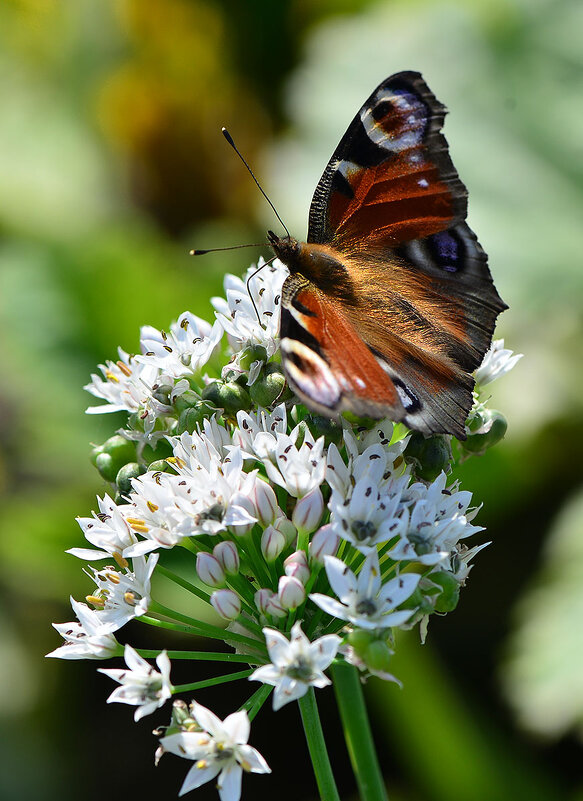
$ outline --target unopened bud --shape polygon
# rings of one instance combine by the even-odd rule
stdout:
[[[229,529],[235,536],[240,537],[244,536],[252,530],[256,522],[256,510],[252,500],[245,494],[238,492],[231,497],[231,513],[234,514],[236,506],[238,508],[237,512],[240,522],[230,522]]]
[[[460,583],[452,573],[448,571],[439,571],[429,575],[428,579],[441,587],[441,591],[435,600],[435,611],[439,613],[444,613],[452,611],[456,608],[459,601],[460,589]]]
[[[217,381],[210,384],[203,390],[202,398],[210,401],[215,405],[223,409],[229,414],[234,414],[238,411],[243,409],[248,410],[252,404],[249,394],[243,386],[235,381],[230,381],[225,383]]]
[[[283,606],[277,594],[273,594],[269,600],[266,605],[266,613],[271,616],[275,618],[282,618],[287,616],[287,610]]]
[[[340,539],[333,529],[332,524],[326,524],[319,529],[313,536],[309,546],[310,557],[319,564],[324,564],[324,557],[328,555],[333,557],[336,553],[339,545]]]
[[[320,489],[317,487],[297,500],[292,515],[292,521],[298,532],[309,533],[313,532],[319,525],[324,509],[324,500]]]
[[[285,609],[294,610],[304,602],[306,595],[304,586],[300,580],[294,577],[287,576],[283,576],[279,578],[278,589],[278,595],[281,606]]]
[[[293,523],[289,519],[284,516],[279,516],[273,523],[273,527],[277,529],[285,537],[286,545],[291,545],[296,542],[297,531]]]
[[[267,563],[272,563],[281,553],[286,545],[286,540],[284,535],[273,526],[269,525],[264,531],[261,538],[261,552]]]
[[[475,454],[483,454],[486,450],[499,442],[505,435],[507,428],[507,421],[503,414],[498,411],[485,408],[471,416],[468,422],[469,433],[467,439],[460,443],[464,451]]]
[[[264,614],[268,614],[268,606],[274,594],[271,590],[264,588],[257,591],[254,596],[254,601],[257,608],[260,613]]]
[[[274,363],[269,363],[264,372],[249,388],[250,396],[254,403],[261,407],[268,408],[279,398],[285,388],[286,383],[282,368],[278,365]]]
[[[241,614],[241,603],[240,599],[236,593],[229,589],[220,589],[212,593],[210,600],[212,605],[219,615],[228,620],[234,620]]]
[[[231,541],[223,541],[216,545],[213,550],[213,555],[227,575],[235,575],[239,572],[240,562],[239,552],[235,543]]]
[[[216,557],[206,552],[198,552],[196,560],[196,565],[197,573],[201,581],[205,584],[212,587],[224,587],[226,580],[225,571]]]
[[[132,480],[146,472],[146,468],[135,462],[130,462],[121,467],[116,476],[116,483],[120,493],[128,495],[132,490]]]
[[[257,515],[260,522],[263,526],[267,526],[273,523],[278,509],[277,499],[274,491],[270,485],[264,480],[257,478],[251,496],[255,506]]]
[[[305,552],[301,550],[295,552],[285,559],[284,564],[284,571],[287,576],[291,576],[297,578],[304,586],[310,577],[310,571],[307,557]]]
[[[420,432],[414,432],[411,436],[404,452],[405,460],[413,463],[417,476],[424,481],[431,482],[444,470],[449,473],[452,456],[450,440],[448,436],[438,434],[427,438]]]

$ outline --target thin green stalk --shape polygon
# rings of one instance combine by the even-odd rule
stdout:
[[[246,709],[248,713],[249,720],[252,721],[268,698],[274,688],[269,685],[262,685],[240,708],[241,710]]]
[[[247,664],[250,662],[255,663],[255,658],[249,656],[244,654],[236,654],[224,652],[189,651],[181,650],[168,650],[167,654],[170,659],[184,659],[201,661],[235,663],[242,663]],[[158,649],[146,649],[136,648],[137,653],[144,658],[155,658],[162,652]],[[262,661],[267,663],[267,658]]]
[[[321,801],[340,801],[329,759],[323,732],[317,708],[313,687],[310,687],[307,693],[298,701],[306,738],[319,791]]]
[[[345,662],[333,662],[331,668],[334,687],[344,731],[345,738],[357,784],[361,801],[388,801],[388,799],[373,740],[359,676],[357,668]]]
[[[245,670],[192,683],[188,684],[174,686],[174,693],[188,692],[246,678],[253,672],[253,668]]]
[[[260,642],[250,637],[227,631],[218,627],[192,618],[170,609],[155,601],[150,601],[150,612],[157,613],[178,621],[187,625],[192,632],[197,632],[201,636],[205,636],[226,641],[239,643],[257,650],[262,650]],[[145,622],[150,622],[153,620],[145,615],[139,618]]]

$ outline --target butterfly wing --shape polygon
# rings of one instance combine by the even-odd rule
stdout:
[[[486,256],[465,220],[468,195],[449,157],[446,140],[441,133],[445,111],[418,73],[406,72],[392,76],[378,86],[355,117],[330,160],[315,191],[310,211],[308,242],[329,247],[344,266],[346,283],[352,286],[352,301],[342,309],[350,325],[395,387],[403,408],[400,416],[411,427],[428,433],[448,432],[464,438],[464,423],[472,404],[473,379],[468,374],[478,366],[490,344],[497,315],[506,307],[494,288]],[[322,355],[327,358],[338,347],[332,332]],[[347,387],[343,404],[351,403],[346,397],[355,391]],[[345,341],[344,350],[353,345]]]

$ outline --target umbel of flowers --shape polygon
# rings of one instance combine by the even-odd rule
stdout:
[[[251,721],[271,694],[273,710],[298,699],[322,798],[338,799],[317,717],[313,689],[336,683],[372,675],[395,681],[391,671],[395,630],[418,627],[424,640],[430,616],[454,610],[474,557],[483,547],[471,494],[450,477],[455,461],[486,450],[505,434],[503,415],[488,408],[483,387],[510,369],[518,358],[496,341],[477,374],[475,405],[467,424],[467,441],[452,443],[450,436],[423,437],[389,421],[333,421],[311,414],[290,392],[280,365],[278,347],[279,306],[285,267],[276,263],[261,270],[251,283],[255,309],[244,280],[228,275],[225,281],[226,298],[213,298],[215,318],[213,325],[185,311],[167,332],[142,328],[139,355],[119,350],[119,359],[104,364],[85,389],[106,403],[88,409],[89,413],[126,412],[126,425],[93,451],[92,459],[110,489],[97,500],[98,510],[77,520],[90,547],[73,547],[69,552],[91,566],[87,572],[93,583],[84,601],[71,600],[76,621],[54,625],[65,641],[50,656],[71,659],[125,658],[126,667],[101,670],[119,684],[108,700],[134,705],[136,721],[167,703],[175,695],[230,681],[244,680],[242,706],[223,720],[195,701],[174,700],[168,724],[158,729],[157,759],[167,752],[191,761],[181,794],[215,779],[221,801],[239,801],[243,772],[269,773],[267,761],[248,742]],[[155,651],[119,644],[115,634],[131,620],[183,632],[187,648],[189,637],[223,640],[229,648],[217,651]],[[175,610],[161,604],[172,581],[218,612],[197,619],[191,615],[192,603]],[[170,680],[171,660],[191,659],[193,683],[174,687]],[[228,672],[197,682],[196,659],[227,663]],[[362,799],[383,799],[382,781],[360,783],[358,748],[353,756]],[[166,567],[166,551],[181,548],[180,571]],[[362,749],[373,748],[366,728],[352,736]],[[347,696],[359,703],[358,680]],[[351,711],[341,709],[345,727],[351,727]]]

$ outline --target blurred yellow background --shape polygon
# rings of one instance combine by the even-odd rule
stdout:
[[[274,222],[272,214],[219,132],[226,124],[294,235],[304,237],[310,197],[326,162],[356,110],[380,80],[401,69],[418,69],[450,112],[444,127],[454,162],[470,191],[469,220],[487,251],[499,291],[509,305],[497,332],[526,357],[494,388],[494,404],[510,418],[507,438],[496,449],[463,465],[458,475],[483,508],[478,519],[494,543],[478,558],[457,612],[432,624],[426,647],[404,637],[395,668],[406,689],[369,683],[381,760],[396,801],[528,801],[583,798],[580,739],[583,728],[583,236],[583,5],[575,0],[468,0],[464,2],[335,0],[5,0],[0,5],[0,493],[0,737],[0,798],[51,801],[176,797],[185,770],[174,759],[154,770],[152,726],[165,722],[165,715],[134,724],[129,709],[104,705],[111,688],[92,663],[49,661],[42,656],[60,643],[49,622],[70,620],[69,594],[81,599],[88,589],[78,561],[62,552],[82,541],[74,516],[87,515],[106,488],[88,461],[89,442],[103,442],[117,426],[113,416],[84,416],[90,397],[81,389],[98,363],[137,346],[140,324],[166,328],[185,308],[210,319],[209,297],[220,292],[224,272],[241,273],[255,257],[250,250],[190,260],[188,250],[259,240]],[[249,780],[242,797],[316,798],[296,711],[287,709],[274,715],[266,708],[255,723],[253,741],[274,768],[274,775]],[[356,797],[330,694],[321,694],[334,763],[346,798]],[[224,702],[226,713],[242,702],[235,690]],[[193,798],[216,798],[216,789],[205,786]]]

